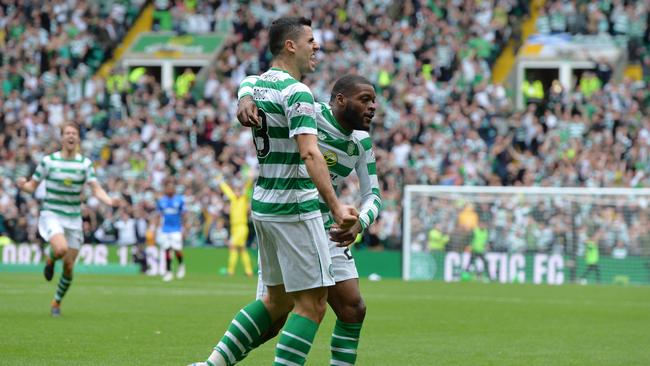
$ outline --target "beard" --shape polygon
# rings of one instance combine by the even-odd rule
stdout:
[[[343,118],[351,125],[354,130],[360,130],[367,131],[370,129],[364,125],[364,115],[359,116],[359,114],[354,111],[348,103],[345,108],[343,112]]]

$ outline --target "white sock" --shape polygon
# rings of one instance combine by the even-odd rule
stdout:
[[[227,364],[225,360],[221,354],[217,351],[215,350],[214,349],[208,359],[208,361],[212,363],[215,366],[227,366]]]

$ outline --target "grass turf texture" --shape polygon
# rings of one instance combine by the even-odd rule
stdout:
[[[374,282],[362,280],[361,284],[368,308],[357,365],[650,365],[650,287],[501,285],[476,283],[404,282],[393,280]],[[183,365],[205,359],[237,310],[254,297],[255,280],[237,277],[231,278],[191,273],[184,279],[164,284],[159,277],[97,275],[85,274],[76,276],[62,307],[62,318],[49,317],[49,306],[59,275],[49,284],[36,274],[1,273],[0,278],[0,365]],[[333,313],[329,310],[308,359],[308,365],[327,365],[329,357],[329,339],[334,320]],[[270,365],[273,357],[275,341],[253,352],[241,365]]]

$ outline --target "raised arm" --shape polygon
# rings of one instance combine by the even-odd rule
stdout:
[[[227,196],[230,201],[232,201],[236,200],[237,197],[232,189],[225,181],[221,181],[219,184],[219,186],[223,193]]]

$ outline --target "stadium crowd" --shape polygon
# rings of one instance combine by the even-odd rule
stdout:
[[[186,236],[189,245],[223,244],[228,205],[218,188],[217,176],[235,185],[242,184],[247,171],[257,164],[249,131],[240,127],[235,118],[237,84],[248,74],[259,74],[270,64],[265,27],[278,14],[302,14],[314,21],[315,36],[322,49],[319,71],[305,79],[318,100],[329,101],[329,89],[338,75],[355,71],[375,81],[378,93],[378,110],[372,130],[384,205],[380,218],[367,234],[363,246],[397,249],[401,242],[402,187],[406,184],[626,187],[650,187],[650,94],[647,81],[604,79],[601,73],[583,75],[599,79],[587,91],[580,79],[571,92],[554,83],[540,107],[533,104],[521,112],[514,109],[503,85],[491,83],[491,68],[508,41],[521,42],[521,23],[528,15],[527,1],[514,0],[466,1],[305,1],[299,6],[288,1],[253,0],[245,6],[223,1],[154,1],[161,15],[156,26],[181,32],[214,31],[220,18],[231,15],[234,27],[213,67],[199,75],[191,93],[166,92],[150,73],[118,83],[92,76],[94,71],[120,39],[140,7],[116,1],[102,7],[60,0],[44,8],[0,0],[0,73],[3,77],[0,109],[0,230],[16,241],[36,241],[37,202],[17,192],[14,182],[19,176],[29,176],[42,156],[57,149],[58,126],[65,120],[77,121],[83,128],[82,151],[95,162],[98,177],[110,194],[123,196],[130,204],[113,213],[90,198],[83,213],[89,240],[115,241],[119,238],[116,221],[137,219],[139,240],[149,239],[155,199],[160,194],[162,181],[169,174],[176,175],[187,202]],[[555,1],[548,4],[549,31],[606,32],[619,35],[624,18],[647,77],[650,66],[647,9],[620,1]],[[610,16],[589,15],[586,21],[577,9],[603,8],[607,2],[613,5],[601,12]],[[353,181],[341,190],[348,203],[357,200],[356,187]],[[543,10],[537,24],[539,33],[546,31],[541,20],[546,16]],[[565,18],[563,25],[555,18],[559,14]],[[600,21],[594,29],[593,16]]]
[[[415,197],[411,207],[413,245],[412,250],[416,252],[449,250],[462,252],[472,240],[478,228],[485,228],[487,233],[486,243],[492,251],[515,253],[525,252],[584,255],[586,243],[596,237],[602,253],[620,258],[630,255],[650,255],[650,236],[648,199],[637,196],[590,195],[578,197],[570,194],[541,195],[537,194],[519,195],[487,193],[473,194],[445,194],[432,197]],[[457,219],[449,221],[450,216]]]

